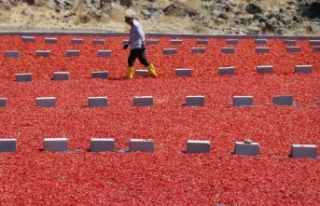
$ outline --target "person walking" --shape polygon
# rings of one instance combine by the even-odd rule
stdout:
[[[140,23],[136,20],[134,19],[132,15],[125,15],[125,22],[131,26],[130,33],[130,38],[126,45],[122,47],[126,50],[130,44],[130,53],[128,59],[127,76],[129,79],[133,79],[134,69],[134,63],[137,57],[141,63],[146,67],[151,77],[157,77],[156,71],[155,68],[151,62],[150,64],[146,57],[145,38],[145,34]]]

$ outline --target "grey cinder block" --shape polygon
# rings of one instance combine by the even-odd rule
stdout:
[[[133,98],[134,102],[134,106],[152,106],[154,102],[153,99],[153,97],[151,96],[137,96]]]
[[[183,40],[171,40],[171,45],[179,45],[183,43]]]
[[[25,42],[34,42],[35,40],[36,39],[32,36],[22,36],[22,41]]]
[[[210,148],[211,146],[210,141],[194,140],[187,140],[187,151],[185,152],[190,153],[210,153]]]
[[[267,39],[255,39],[255,44],[267,44]]]
[[[309,40],[309,44],[312,45],[320,45],[320,40]]]
[[[188,106],[204,106],[205,104],[205,96],[197,95],[199,96],[186,96],[185,101],[185,105]]]
[[[316,145],[312,145],[294,144],[291,146],[291,150],[290,155],[292,158],[317,158],[317,152],[318,149]]]
[[[277,95],[273,96],[273,104],[278,105],[293,105],[293,95]]]
[[[0,107],[6,107],[7,105],[7,98],[0,98]]]
[[[233,96],[233,106],[249,106],[253,105],[253,97],[251,96]]]
[[[46,151],[68,151],[68,138],[44,138],[43,141],[43,150]]]
[[[256,47],[255,52],[256,53],[269,53],[270,52],[270,48],[268,47]]]
[[[147,71],[149,70],[147,70],[137,69],[139,70],[135,70],[135,75],[139,76],[146,77],[150,76],[149,72]]]
[[[129,40],[124,40],[122,41],[124,46],[125,45],[127,44]]]
[[[265,65],[267,66],[258,66],[256,67],[257,73],[261,74],[266,73],[273,73],[273,66],[269,65]]]
[[[0,152],[15,152],[17,148],[17,140],[15,139],[0,139]]]
[[[144,152],[154,152],[154,142],[153,140],[139,139],[130,139],[130,143],[129,150],[131,152],[135,152],[139,151]]]
[[[112,138],[91,138],[90,143],[90,151],[93,152],[103,152],[108,151],[113,152],[115,149],[115,140]]]
[[[159,40],[157,39],[149,39],[145,42],[149,45],[155,45],[159,43]]]
[[[67,50],[66,53],[66,57],[76,57],[80,56],[80,50]]]
[[[192,72],[192,71],[193,70],[189,69],[185,68],[187,69],[175,69],[175,75],[180,77],[183,76],[191,76]]]
[[[242,155],[251,156],[255,156],[260,154],[260,145],[257,143],[251,142],[253,143],[241,142],[237,142],[235,143],[234,154],[237,155]]]
[[[108,98],[106,97],[89,97],[88,100],[88,106],[91,107],[104,107],[108,106]]]
[[[164,48],[163,50],[163,54],[166,55],[178,54],[177,53],[177,49],[175,48]]]
[[[287,52],[301,52],[301,47],[299,46],[288,46],[286,49]]]
[[[70,72],[54,72],[54,76],[53,79],[56,80],[69,80],[70,78]]]
[[[218,74],[221,75],[229,74],[230,75],[234,75],[235,73],[235,68],[233,67],[222,67],[218,68]]]
[[[314,46],[313,48],[313,52],[320,52],[320,46]]]
[[[110,50],[98,50],[98,57],[111,57],[112,55],[112,51]]]
[[[109,79],[108,78],[108,71],[94,71],[96,72],[92,72],[92,78]]]
[[[18,58],[20,57],[20,51],[5,51],[5,57]]]
[[[83,39],[79,39],[73,38],[71,40],[71,44],[83,44]]]
[[[57,38],[45,38],[45,43],[54,44],[58,43],[57,42]]]
[[[235,53],[235,48],[233,47],[222,47],[221,49],[221,53],[232,54],[230,53]]]
[[[37,56],[46,57],[50,57],[51,51],[49,50],[40,50],[36,51],[36,53]]]
[[[296,44],[296,40],[283,40],[283,44],[286,45],[295,45]]]
[[[55,107],[56,105],[56,98],[54,97],[40,97],[36,98],[36,106],[43,107]]]
[[[15,80],[18,82],[32,81],[32,73],[17,73],[19,74],[15,74]]]
[[[227,39],[226,42],[228,44],[238,44],[239,42],[239,40],[237,39]]]
[[[97,39],[93,39],[92,42],[93,45],[105,45],[105,40]]]
[[[196,42],[196,44],[208,45],[209,41],[210,40],[204,39],[197,39]]]
[[[206,50],[205,48],[192,48],[191,51],[192,54],[199,53],[203,54],[207,51]]]
[[[296,65],[295,68],[295,73],[312,73],[312,65]]]

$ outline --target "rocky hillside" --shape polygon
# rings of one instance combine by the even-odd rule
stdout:
[[[123,22],[123,18],[126,13],[134,14],[137,19],[142,23],[146,32],[183,33],[222,34],[264,34],[287,35],[320,35],[320,3],[314,0],[196,0],[81,0],[0,0],[0,29],[32,29],[95,30],[111,32],[121,32],[128,31],[129,27]]]

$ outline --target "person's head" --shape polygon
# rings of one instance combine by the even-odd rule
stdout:
[[[132,25],[134,19],[132,15],[128,14],[126,15],[125,16],[125,22],[130,25]]]

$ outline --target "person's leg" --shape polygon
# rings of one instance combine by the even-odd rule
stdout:
[[[134,78],[133,77],[134,72],[134,68],[133,66],[136,59],[139,53],[138,53],[136,49],[132,49],[134,50],[131,50],[128,58],[127,76],[130,79]]]
[[[152,63],[149,63],[146,57],[146,51],[145,49],[141,49],[140,55],[138,57],[139,61],[145,66],[146,66],[149,72],[152,77],[156,77],[157,75],[154,67]]]

